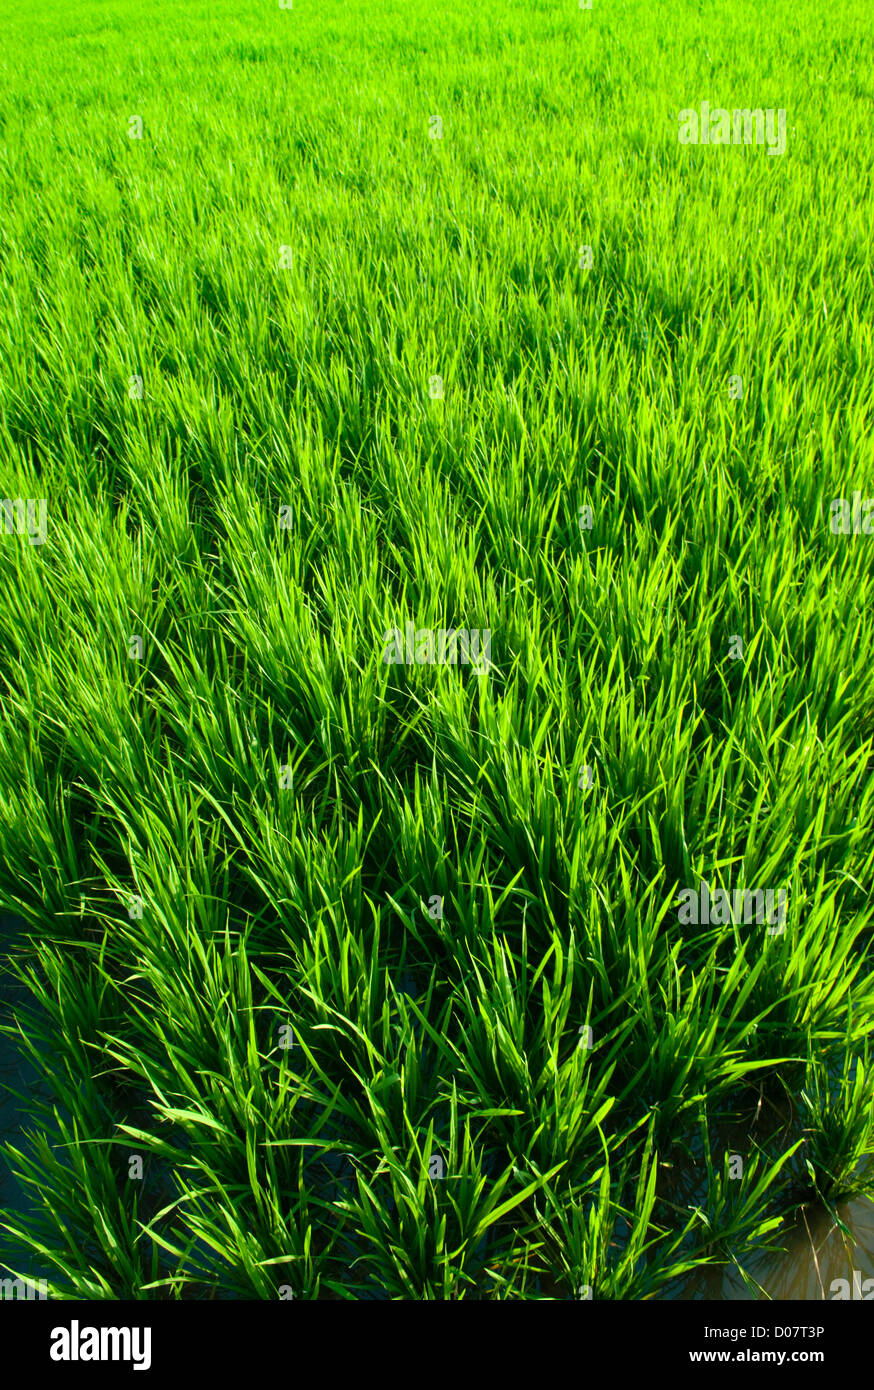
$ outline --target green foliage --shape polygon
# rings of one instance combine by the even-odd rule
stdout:
[[[802,1203],[873,1192],[869,1053],[874,849],[874,538],[831,534],[829,500],[874,490],[872,435],[870,28],[861,0],[826,9],[807,0],[715,10],[624,4],[386,3],[185,0],[144,17],[128,0],[6,8],[0,118],[0,453],[7,496],[48,500],[46,543],[0,532],[0,908],[24,921],[27,939],[9,964],[30,1001],[7,1026],[50,1088],[4,1153],[40,1214],[2,1219],[4,1269],[35,1254],[56,1298],[307,1298],[484,1298],[656,1298],[691,1269],[749,1262]],[[678,145],[676,113],[701,101],[787,110],[788,151]],[[785,930],[678,921],[677,892],[706,878],[712,885],[789,888]],[[492,668],[384,663],[385,632],[406,626],[490,630]],[[786,1128],[758,1135],[741,1181],[730,1179],[716,1117],[743,1122],[757,1086],[797,1100]],[[698,1194],[678,1201],[665,1176],[698,1143]]]

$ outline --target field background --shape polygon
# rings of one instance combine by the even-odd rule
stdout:
[[[815,1267],[796,1232],[874,1191],[871,1057],[874,677],[874,538],[831,535],[829,500],[874,492],[872,457],[872,35],[868,5],[674,3],[341,3],[3,3],[0,11],[0,492],[48,501],[47,543],[0,534],[0,905],[23,929],[5,928],[7,1037],[43,1079],[7,1125],[3,1159],[32,1204],[0,1229],[3,1269],[47,1276],[52,1297],[477,1298],[638,1298],[683,1294],[689,1274],[738,1280],[749,1297],[764,1249],[791,1249],[801,1278]],[[677,891],[703,878],[724,886],[789,887],[786,930],[678,925]],[[788,150],[679,146],[677,114],[702,102],[786,110]],[[406,623],[491,630],[492,671],[383,664],[384,632]],[[843,1261],[871,1274],[871,1244]]]

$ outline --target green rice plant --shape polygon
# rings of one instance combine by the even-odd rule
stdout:
[[[871,1103],[871,1072],[867,1045],[862,1056],[854,1056],[848,1051],[844,1053],[840,1071],[832,1074],[822,1058],[811,1055],[807,1059],[805,1084],[800,1096],[805,1131],[804,1166],[818,1198],[831,1207],[861,1193],[871,1196],[872,1190],[872,1163],[874,1159],[874,1115]]]
[[[681,1296],[714,1271],[738,1271],[752,1297],[769,1296],[766,1267],[799,1210],[870,1200],[874,698],[871,536],[850,525],[871,491],[872,398],[869,120],[872,44],[862,0],[823,12],[809,0],[705,10],[461,0],[435,14],[422,0],[332,0],[287,9],[250,0],[156,6],[146,29],[130,0],[47,1],[5,13],[0,123],[0,824],[0,1057],[30,1059],[41,1093],[0,1095],[3,1167],[32,1207],[0,1214],[0,1267],[38,1269],[57,1298],[250,1299],[635,1299]],[[705,101],[784,113],[786,145],[680,143],[679,121]],[[758,893],[786,894],[779,924],[733,909]]]

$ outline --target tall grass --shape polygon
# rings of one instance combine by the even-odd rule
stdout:
[[[29,939],[7,959],[31,1000],[5,1027],[44,1074],[53,1099],[23,1098],[22,1134],[2,1147],[39,1215],[2,1221],[4,1269],[35,1257],[55,1298],[644,1298],[664,1296],[689,1270],[722,1263],[743,1270],[805,1203],[871,1193],[872,869],[874,865],[874,538],[830,533],[830,499],[872,493],[870,31],[864,6],[606,3],[327,3],[183,0],[175,6],[4,5],[0,97],[0,452],[4,496],[48,499],[46,544],[0,533],[0,907],[22,919]],[[678,145],[677,112],[701,102],[787,110],[788,152]],[[677,895],[699,883],[789,889],[785,925],[679,923]],[[384,663],[385,632],[405,626],[490,630],[492,668]],[[676,1203],[668,1179],[678,1165],[700,1175],[697,1199]],[[739,1177],[719,1134],[726,1122],[746,1127]]]

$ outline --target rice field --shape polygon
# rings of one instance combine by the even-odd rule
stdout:
[[[632,1300],[773,1296],[761,1272],[771,1260],[815,1298],[858,1297],[851,1269],[874,1275],[872,1238],[854,1247],[845,1212],[874,1210],[874,781],[874,330],[872,326],[872,33],[867,4],[611,0],[460,0],[180,1],[0,0],[0,962],[4,1054],[38,1080],[19,1088],[3,1068],[2,1190],[20,1194],[0,1211],[0,1273],[45,1278],[51,1299]],[[837,1224],[846,1238],[848,1294],[822,1279],[809,1231]]]

